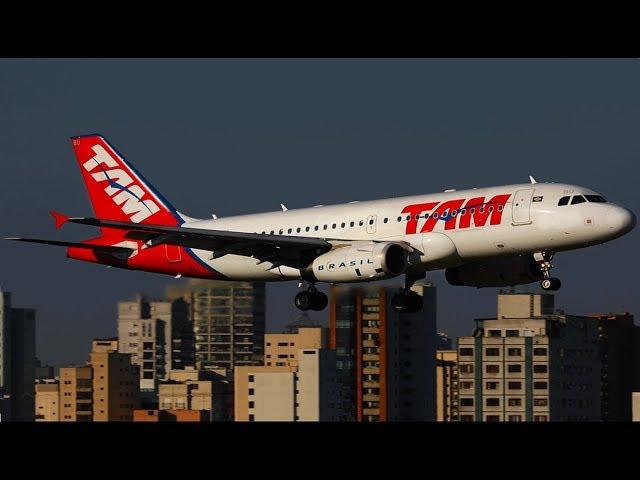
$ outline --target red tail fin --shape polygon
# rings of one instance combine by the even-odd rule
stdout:
[[[167,200],[147,181],[100,135],[89,135],[71,138],[75,153],[95,214],[96,218],[147,224],[174,226],[182,223],[180,216]],[[57,226],[59,219],[55,216]]]

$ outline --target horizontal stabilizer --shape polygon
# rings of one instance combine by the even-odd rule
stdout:
[[[10,240],[42,244],[58,246],[81,248],[89,249],[112,254],[127,254],[132,252],[133,250],[128,248],[106,245],[101,245],[85,243],[69,242],[50,240],[29,238],[9,237],[4,240]]]
[[[68,221],[69,217],[54,210],[51,210],[50,213],[53,218],[54,218],[55,222],[55,229],[59,229]]]

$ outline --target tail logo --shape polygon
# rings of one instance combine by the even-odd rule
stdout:
[[[91,148],[96,154],[82,165],[87,172],[92,172],[97,168],[101,170],[90,174],[96,182],[107,181],[107,186],[104,190],[116,205],[120,206],[122,212],[130,218],[133,223],[140,223],[161,209],[152,199],[143,200],[145,193],[140,186],[135,184],[129,173],[119,167],[118,163],[101,145],[97,144]]]

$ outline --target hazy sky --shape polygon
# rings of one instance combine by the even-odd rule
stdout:
[[[236,60],[158,59],[156,60],[0,60],[0,158],[2,174],[0,234],[76,240],[92,237],[94,230],[72,224],[57,232],[47,211],[54,208],[74,216],[92,213],[72,152],[69,136],[97,132],[106,136],[179,210],[196,217],[221,216],[276,210],[282,201],[290,208],[521,182],[533,175],[540,181],[567,182],[587,186],[639,213],[640,107],[640,60]],[[125,271],[65,259],[65,249],[0,241],[0,287],[13,292],[15,305],[37,307],[38,356],[47,363],[85,362],[91,338],[116,334],[116,301],[132,298],[137,291],[161,296],[166,285],[184,281],[149,273]],[[627,310],[640,312],[636,283],[638,270],[638,229],[625,237],[605,245],[557,255],[553,273],[564,281],[555,303],[572,313]],[[440,272],[430,276],[438,286],[438,328],[454,336],[470,334],[475,317],[494,315],[496,289],[477,289],[449,286]],[[293,304],[297,283],[268,285],[268,330],[276,331],[300,316]],[[313,317],[326,319],[327,310]],[[536,284],[521,289],[538,290]]]

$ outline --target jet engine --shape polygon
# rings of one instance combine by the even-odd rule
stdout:
[[[408,254],[404,247],[397,243],[385,242],[338,247],[316,258],[309,267],[316,280],[330,282],[358,282],[391,278],[403,274],[407,268]]]
[[[501,257],[489,260],[485,260],[468,263],[458,267],[446,269],[445,274],[447,281],[453,286],[496,287],[510,286],[535,282],[541,280],[543,275],[532,255],[527,256]]]

